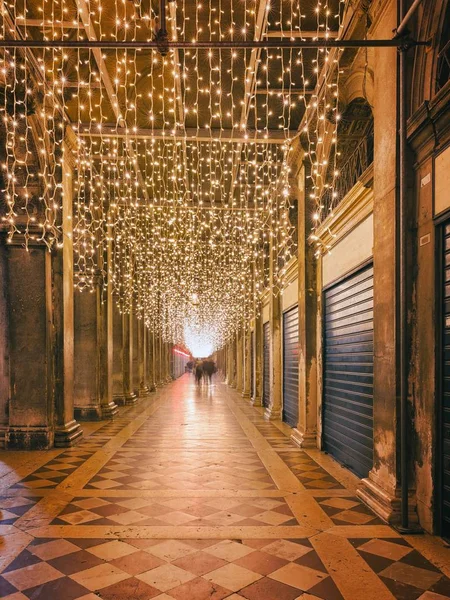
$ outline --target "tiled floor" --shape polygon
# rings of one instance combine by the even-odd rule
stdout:
[[[286,426],[264,422],[260,409],[255,409],[219,381],[198,389],[187,375],[132,407],[122,410],[118,420],[96,427],[76,448],[33,454],[1,453],[0,504],[0,598],[7,600],[151,600],[298,600],[336,599],[367,600],[440,600],[450,597],[450,550],[438,539],[429,536],[403,537],[386,525],[355,497],[355,479],[328,457],[315,451],[302,451],[290,442]]]

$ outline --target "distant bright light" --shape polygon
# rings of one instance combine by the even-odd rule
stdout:
[[[214,343],[211,335],[206,332],[204,333],[195,331],[189,327],[185,327],[184,334],[184,342],[187,347],[195,358],[202,358],[210,356],[215,351]]]

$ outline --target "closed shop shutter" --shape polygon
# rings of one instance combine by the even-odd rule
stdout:
[[[283,410],[282,415],[285,422],[292,427],[296,427],[298,423],[298,322],[298,308],[297,306],[283,313]]]
[[[442,408],[442,430],[441,435],[442,439],[441,450],[442,454],[441,458],[442,472],[442,535],[447,538],[450,538],[450,223],[444,226],[443,287],[443,314],[444,318],[442,344],[443,349],[442,366],[443,373],[441,406]]]
[[[263,327],[263,406],[268,408],[270,401],[270,325],[268,321]]]
[[[373,465],[373,266],[368,266],[325,291],[324,296],[324,350],[323,383],[323,448],[360,477],[366,477]]]

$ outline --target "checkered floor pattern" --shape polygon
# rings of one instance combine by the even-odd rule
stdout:
[[[265,490],[276,489],[275,485],[255,451],[243,451],[236,453],[230,451],[202,452],[197,453],[193,450],[168,454],[164,456],[154,451],[146,452],[126,448],[118,452],[90,481],[86,487],[88,489],[147,489],[151,490],[164,489],[226,489]]]
[[[51,523],[57,525],[76,525],[80,524],[101,525],[113,525],[179,526],[204,527],[234,525],[245,526],[258,526],[299,525],[283,498],[175,498],[168,499],[134,498],[92,498],[80,497],[73,499]]]
[[[129,540],[67,539],[63,540],[37,540],[19,555],[0,576],[0,596],[5,600],[123,600],[220,600],[225,598],[255,600],[295,600],[307,591],[309,599],[341,600],[342,596],[309,541],[305,539],[243,540]]]
[[[450,579],[445,576],[435,567],[403,539],[399,538],[389,539],[351,539],[350,541],[370,567],[386,585],[397,600],[415,600],[419,598],[429,600],[442,600],[450,596]]]
[[[221,385],[199,390],[186,378],[161,391],[162,402],[143,419],[143,411],[152,406],[149,399],[122,410],[118,419],[101,426],[74,448],[52,453],[49,459],[27,462],[16,479],[10,478],[0,499],[0,599],[5,600],[222,600],[366,600],[365,595],[351,593],[339,570],[348,560],[368,589],[367,600],[450,600],[450,582],[442,562],[423,552],[443,569],[437,568],[412,546],[421,547],[391,530],[334,477],[326,469],[326,465],[340,479],[335,464],[295,446],[287,434],[233,392],[240,417],[231,408],[228,389]],[[257,451],[258,434],[246,434],[249,421],[264,438],[263,451]],[[340,540],[343,555],[333,549]]]

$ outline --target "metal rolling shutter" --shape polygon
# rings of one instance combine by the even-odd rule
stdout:
[[[443,378],[442,383],[442,397],[441,401],[442,411],[442,443],[441,447],[442,457],[441,461],[442,467],[442,535],[447,538],[450,538],[450,224],[447,224],[444,229],[443,281],[443,315],[444,319],[443,328],[442,346],[443,350],[442,363]]]
[[[297,306],[283,313],[283,411],[282,416],[284,421],[292,427],[296,427],[298,423],[298,308]]]
[[[264,324],[263,329],[263,406],[265,407],[269,406],[270,398],[270,326],[269,322]]]
[[[324,352],[323,395],[323,448],[359,476],[366,477],[373,465],[373,266],[368,266],[324,292]]]

